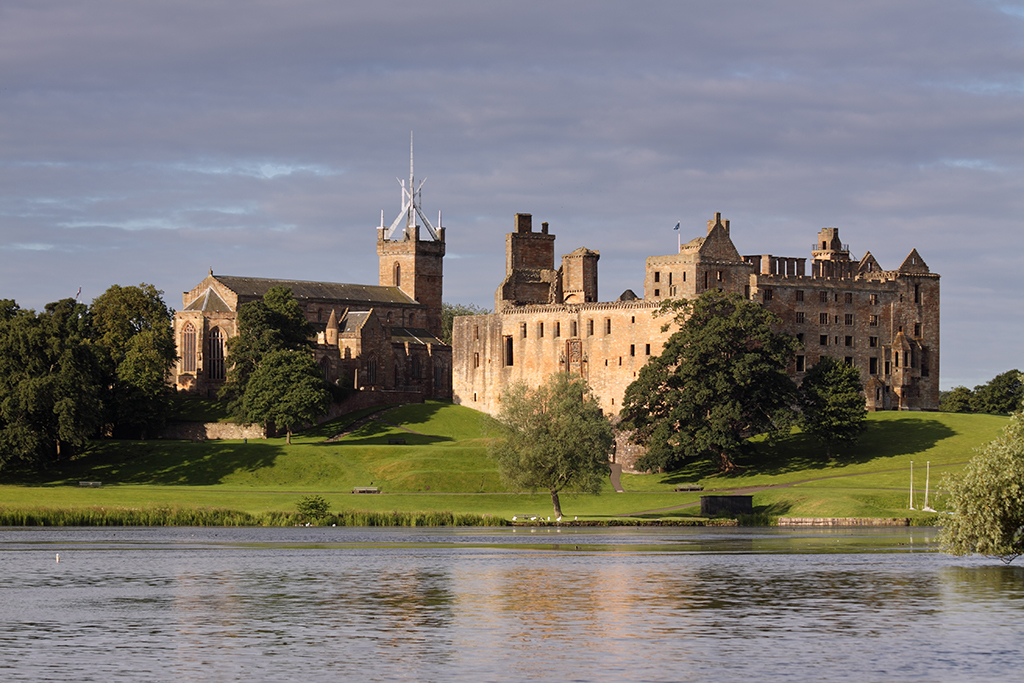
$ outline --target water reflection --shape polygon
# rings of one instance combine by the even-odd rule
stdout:
[[[546,679],[687,681],[777,678],[796,680],[993,680],[1019,670],[1018,646],[1024,633],[1024,569],[983,560],[950,558],[933,553],[932,531],[793,532],[736,530],[532,532],[493,531],[240,530],[80,530],[0,531],[0,673],[4,680],[403,680],[458,681]]]

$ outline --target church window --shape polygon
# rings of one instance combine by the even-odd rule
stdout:
[[[224,349],[224,339],[223,334],[219,328],[214,328],[210,331],[209,338],[209,351],[208,355],[209,365],[209,378],[212,380],[223,380],[225,376]]]
[[[631,323],[634,324],[635,324],[635,316],[631,316]]]
[[[393,268],[393,282],[394,286],[399,287],[401,286],[401,268],[400,264],[396,262]]]
[[[795,314],[795,323],[801,324],[805,322],[805,313],[802,311],[797,311]]]
[[[191,322],[187,322],[182,330],[182,371],[188,373],[194,373],[196,370],[196,330]]]
[[[367,363],[367,384],[372,385],[377,384],[377,377],[378,367],[376,358],[370,358]],[[396,385],[397,383],[397,366],[396,368]]]
[[[504,337],[504,360],[505,366],[512,366],[514,358],[513,353],[513,338],[510,334]]]
[[[851,292],[847,292],[844,296],[844,300],[846,304],[852,304],[853,302],[853,293]]]
[[[802,290],[796,290],[795,293],[795,301],[799,302],[803,302],[804,300],[804,291]]]
[[[411,358],[411,375],[412,379],[417,380],[421,379],[421,371],[420,360],[418,356],[414,355]]]
[[[325,356],[321,359],[319,364],[320,370],[325,382],[329,382],[330,378],[330,361],[329,357]]]

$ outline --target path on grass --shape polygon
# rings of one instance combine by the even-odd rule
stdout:
[[[704,492],[716,495],[747,495],[766,490],[788,488],[796,485],[826,480],[895,472],[909,472],[911,468],[906,467],[866,472],[840,474],[817,477],[777,484],[720,489],[715,489]],[[671,511],[699,506],[700,500],[690,503],[621,515],[625,517],[632,517]],[[967,465],[966,461],[961,463],[948,463],[941,467]]]
[[[399,429],[408,433],[420,436],[428,436],[383,419],[382,416],[403,406],[394,406],[377,411],[354,422],[344,431],[333,436],[325,440],[325,443],[331,443],[336,442],[372,421],[377,421],[383,424]]]

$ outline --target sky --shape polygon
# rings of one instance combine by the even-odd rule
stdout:
[[[211,270],[218,274],[376,284],[375,239],[382,209],[389,225],[401,208],[399,178],[407,178],[411,131],[424,213],[433,220],[441,209],[446,232],[444,300],[490,307],[503,274],[504,240],[517,212],[530,213],[557,235],[556,259],[582,245],[600,251],[600,299],[613,300],[627,288],[641,292],[645,256],[675,252],[677,220],[684,241],[704,234],[707,219],[722,211],[740,253],[807,257],[821,227],[838,227],[856,259],[871,250],[883,268],[896,269],[913,247],[942,278],[941,387],[973,386],[1024,363],[1021,281],[1024,247],[1024,2],[936,0],[566,1],[435,0],[430,2],[251,0],[5,0],[0,6],[0,295],[30,309],[78,293],[88,303],[111,285],[154,284],[172,307]]]

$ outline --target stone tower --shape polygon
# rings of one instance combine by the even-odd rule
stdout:
[[[383,226],[383,211],[381,217],[381,224],[378,228],[377,251],[379,259],[379,285],[397,287],[413,299],[427,307],[426,319],[421,327],[439,339],[442,335],[441,313],[442,305],[443,260],[445,252],[445,230],[441,225],[440,211],[436,229],[425,217],[420,206],[422,182],[416,187],[414,179],[412,145],[412,138],[410,144],[410,177],[407,185],[401,181],[403,205],[400,213],[389,227]],[[421,235],[424,228],[426,233],[421,240]]]

